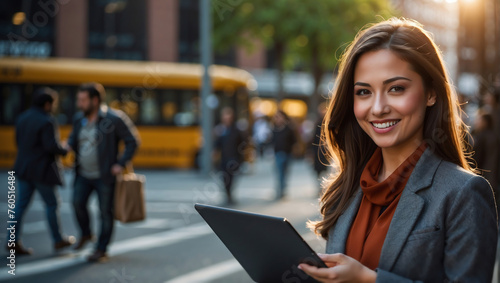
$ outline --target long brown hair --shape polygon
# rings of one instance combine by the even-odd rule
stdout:
[[[423,137],[432,151],[443,159],[454,163],[468,170],[473,171],[468,163],[465,153],[469,148],[464,141],[464,136],[467,130],[460,117],[459,105],[453,88],[446,72],[440,52],[428,33],[424,30],[420,24],[412,20],[394,18],[375,24],[359,32],[340,60],[339,71],[334,92],[322,125],[322,139],[333,162],[339,167],[338,173],[330,179],[321,198],[321,212],[323,220],[311,224],[315,231],[323,237],[327,239],[329,230],[333,227],[341,214],[345,211],[358,188],[361,173],[377,146],[367,134],[361,128],[355,118],[353,109],[354,99],[354,73],[356,64],[360,56],[368,52],[384,49],[390,50],[401,59],[407,62],[422,78],[426,92],[433,91],[436,96],[436,103],[431,107],[427,107],[424,123]]]

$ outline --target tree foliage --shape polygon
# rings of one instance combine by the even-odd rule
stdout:
[[[320,79],[327,70],[333,70],[341,53],[359,30],[368,23],[376,22],[391,15],[388,0],[317,0],[313,1],[295,0],[244,0],[221,15],[220,10],[214,9],[214,48],[220,51],[227,50],[236,45],[245,47],[248,51],[252,52],[254,39],[258,39],[274,52],[276,59],[274,67],[281,73],[285,69],[297,68],[310,71],[315,79],[315,92],[316,94]]]

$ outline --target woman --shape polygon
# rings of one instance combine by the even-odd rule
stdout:
[[[414,281],[437,282],[491,282],[497,243],[497,218],[492,190],[486,180],[474,174],[466,159],[463,126],[459,116],[458,104],[438,49],[426,31],[417,23],[409,20],[389,19],[360,32],[342,58],[335,92],[324,121],[323,134],[330,152],[340,166],[340,172],[329,185],[321,199],[323,220],[315,223],[315,230],[327,240],[326,255],[319,255],[330,268],[318,268],[303,264],[298,267],[320,282],[409,282]]]

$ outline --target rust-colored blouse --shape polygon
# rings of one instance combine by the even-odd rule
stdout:
[[[346,255],[347,255],[359,261],[364,265],[372,269],[377,269],[383,244],[392,219],[402,192],[418,160],[426,149],[427,145],[424,141],[388,178],[379,183],[378,180],[379,173],[382,166],[382,153],[380,148],[377,148],[365,167],[360,178],[360,183],[363,193],[363,197],[356,217],[350,231],[346,244]]]

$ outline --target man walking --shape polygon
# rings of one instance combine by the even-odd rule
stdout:
[[[10,238],[10,233],[7,234],[7,250],[14,249],[17,255],[32,254],[32,249],[25,249],[20,240],[23,217],[36,189],[40,194],[46,206],[46,215],[54,244],[54,249],[57,251],[72,244],[74,237],[65,238],[61,235],[58,208],[58,197],[57,185],[63,185],[62,168],[59,160],[59,155],[66,155],[67,149],[59,143],[58,128],[56,121],[51,114],[57,97],[57,92],[49,88],[40,88],[33,95],[33,106],[18,117],[16,125],[16,141],[18,152],[14,166],[14,170],[18,177],[18,187],[17,204],[15,208],[13,221],[17,221],[14,239]]]
[[[286,178],[290,161],[291,160],[293,147],[297,140],[295,133],[291,126],[292,122],[288,115],[284,111],[280,110],[274,116],[273,140],[274,144],[275,160],[278,176],[278,186],[276,200],[280,200],[284,198],[286,186]]]
[[[217,126],[215,132],[216,136],[215,147],[220,153],[220,161],[219,170],[227,198],[226,202],[229,206],[235,204],[232,195],[232,189],[235,175],[237,175],[240,166],[244,159],[243,153],[246,145],[245,138],[242,132],[236,126],[233,109],[226,107],[221,110],[221,124]]]
[[[107,259],[106,251],[111,239],[114,226],[114,200],[116,176],[122,173],[124,167],[133,157],[139,142],[137,131],[131,120],[122,111],[110,109],[102,103],[105,96],[105,89],[100,83],[89,83],[81,86],[77,94],[77,107],[84,114],[75,119],[68,143],[75,152],[75,177],[73,201],[74,211],[82,235],[74,250],[81,250],[85,244],[93,239],[90,227],[90,221],[87,203],[92,192],[96,190],[100,211],[100,232],[94,252],[86,259],[91,262]],[[123,154],[119,157],[119,141],[124,141],[125,147]]]

